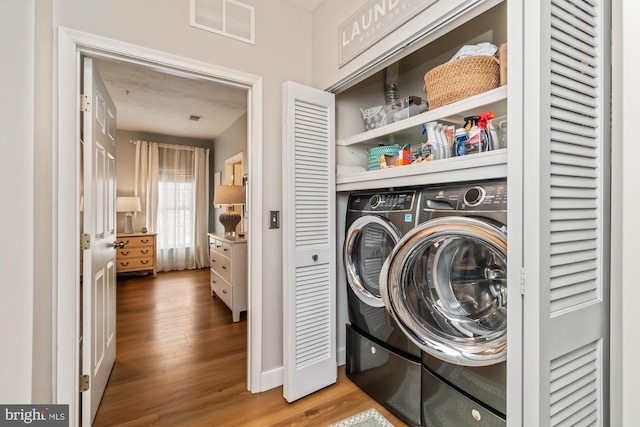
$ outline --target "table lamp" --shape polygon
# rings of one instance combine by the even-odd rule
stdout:
[[[134,232],[135,227],[134,226],[133,212],[137,212],[141,211],[141,205],[140,198],[136,196],[130,196],[122,197],[118,196],[116,202],[116,212],[125,212],[125,233],[129,234]]]
[[[230,236],[235,236],[235,229],[241,218],[241,214],[232,210],[232,205],[245,203],[245,188],[241,185],[216,185],[214,192],[214,204],[217,205],[227,204],[227,210],[219,215],[219,222],[225,227],[225,235]]]

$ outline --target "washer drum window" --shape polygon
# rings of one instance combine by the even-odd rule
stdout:
[[[447,362],[468,366],[484,366],[506,361],[507,294],[507,261],[506,230],[483,220],[467,217],[446,217],[429,221],[412,230],[400,241],[383,266],[380,277],[381,291],[383,302],[404,332],[424,351]]]
[[[392,223],[378,216],[372,215],[366,215],[354,221],[347,232],[344,248],[344,261],[348,282],[351,288],[360,300],[372,307],[383,307],[383,302],[380,293],[380,272],[385,261],[392,252],[396,244],[400,239],[400,233]]]

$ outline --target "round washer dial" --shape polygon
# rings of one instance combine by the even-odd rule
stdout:
[[[374,209],[380,206],[383,200],[381,196],[377,194],[375,194],[370,197],[369,202],[370,206]]]
[[[486,193],[484,187],[477,186],[469,189],[465,191],[463,199],[465,204],[470,207],[474,207],[480,205],[484,200]]]

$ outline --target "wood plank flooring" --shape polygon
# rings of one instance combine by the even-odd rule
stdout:
[[[94,423],[95,427],[181,426],[325,426],[374,407],[396,426],[406,426],[346,378],[343,366],[338,369],[338,383],[290,404],[282,396],[282,386],[256,395],[246,390],[247,338],[247,322],[244,313],[239,323],[232,323],[230,310],[218,298],[211,298],[209,288],[209,269],[160,273],[155,280],[151,276],[118,278],[117,305],[117,351],[116,362]]]

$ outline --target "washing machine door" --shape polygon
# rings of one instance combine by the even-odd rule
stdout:
[[[445,217],[426,222],[405,235],[385,263],[381,271],[382,296],[384,303],[403,331],[424,351],[444,361],[467,366],[488,366],[506,360],[507,294],[507,255],[506,230],[483,220],[466,217]]]
[[[399,231],[391,222],[377,215],[365,215],[355,220],[348,229],[343,251],[345,268],[348,282],[350,287],[358,298],[369,306],[383,308],[384,304],[381,298],[379,277],[383,264],[398,242],[401,236]]]

